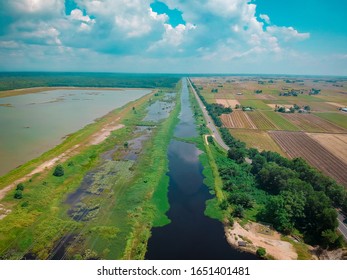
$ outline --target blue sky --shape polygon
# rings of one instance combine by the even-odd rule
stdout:
[[[242,73],[336,75],[347,75],[347,26],[345,16],[347,9],[347,0],[293,0],[289,1],[265,0],[113,0],[0,0],[0,71],[78,71],[131,72],[200,73]]]

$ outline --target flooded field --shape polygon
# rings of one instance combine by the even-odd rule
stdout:
[[[0,176],[22,164],[38,156],[61,142],[64,136],[74,132],[91,122],[112,110],[120,107],[149,93],[151,90],[103,90],[95,89],[85,90],[75,89],[67,90],[65,89],[48,91],[32,94],[2,98],[0,100],[0,104],[6,104],[6,106],[0,106]]]

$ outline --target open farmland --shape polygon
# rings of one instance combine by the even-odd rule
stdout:
[[[234,99],[216,99],[216,103],[219,104],[220,104],[226,107],[232,107],[230,108],[234,109],[236,105],[240,105],[239,101]]]
[[[241,100],[241,105],[246,107],[250,107],[261,110],[271,110],[271,107],[270,107],[262,101],[260,100]]]
[[[263,114],[267,117],[273,122],[275,126],[279,128],[279,130],[297,131],[301,130],[299,128],[289,121],[284,117],[288,115],[284,115],[273,111],[262,111],[262,115]]]
[[[257,129],[256,125],[254,124],[250,118],[245,112],[241,111],[233,111],[232,113],[228,114],[224,114],[220,116],[221,119],[224,126],[228,128],[240,128]]]
[[[216,99],[216,103],[224,106],[225,107],[229,107],[230,106],[227,100],[228,99]]]
[[[332,123],[311,114],[286,114],[285,118],[289,120],[304,131],[311,132],[323,132],[342,133],[346,132],[344,129]]]
[[[252,121],[257,127],[258,129],[267,130],[278,130],[279,128],[268,118],[260,111],[254,111],[252,112],[247,112],[248,115]]]
[[[308,133],[309,136],[316,141],[326,148],[328,150],[337,157],[339,158],[347,164],[347,134],[336,134],[316,133]]]
[[[317,168],[327,175],[332,177],[338,182],[347,187],[347,164],[337,157],[324,147],[303,132],[296,132],[274,131],[268,132],[271,136],[283,150],[285,152],[292,158],[301,157],[308,161],[311,165]]]
[[[255,148],[261,151],[265,150],[266,151],[273,151],[278,153],[286,157],[287,155],[283,152],[279,146],[269,135],[266,131],[256,130],[234,129],[230,129],[230,132],[232,136],[241,141],[245,142],[248,148]]]
[[[340,112],[332,113],[326,112],[328,113],[316,113],[317,116],[328,121],[346,129],[347,131],[347,113]]]

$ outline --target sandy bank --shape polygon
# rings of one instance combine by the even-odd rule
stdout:
[[[243,228],[239,223],[235,222],[233,228],[225,227],[225,229],[227,240],[232,246],[247,251],[255,253],[258,247],[262,247],[266,249],[267,254],[268,254],[279,260],[293,260],[297,259],[297,254],[293,246],[288,242],[281,240],[281,236],[278,232],[274,231],[263,225],[257,223],[251,222],[247,223]],[[239,246],[239,241],[245,241],[247,245],[244,247]]]

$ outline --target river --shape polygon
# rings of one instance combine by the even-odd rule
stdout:
[[[172,222],[164,227],[153,228],[151,238],[149,239],[146,258],[152,260],[174,260],[233,259],[247,260],[257,258],[252,254],[241,252],[231,247],[227,242],[225,237],[223,224],[219,221],[210,218],[204,215],[206,200],[212,198],[207,186],[203,183],[204,177],[202,173],[203,167],[199,160],[199,154],[202,152],[193,144],[172,140],[168,148],[169,170],[168,175],[170,179],[168,196],[170,207],[167,215]],[[183,138],[198,136],[194,120],[193,113],[190,107],[189,96],[186,79],[183,79],[182,85],[180,122],[175,129],[174,136]]]

